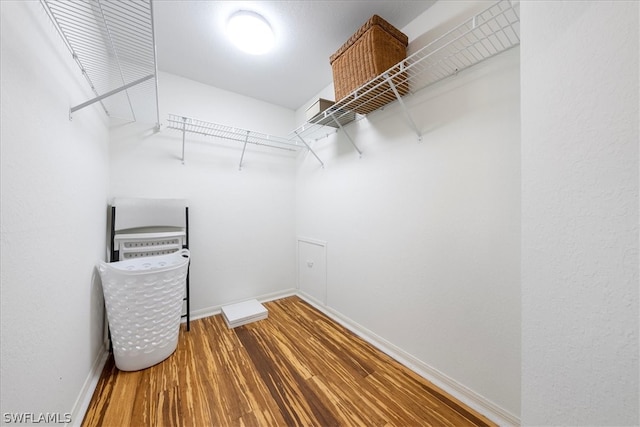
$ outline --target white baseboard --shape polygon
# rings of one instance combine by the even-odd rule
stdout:
[[[73,407],[71,414],[71,421],[70,425],[76,427],[80,427],[90,403],[109,355],[107,348],[103,346],[100,352],[94,362],[90,372],[85,381]]]
[[[261,302],[266,302],[291,296],[296,294],[296,289],[292,288],[286,290],[265,294],[255,297],[234,301],[230,301],[224,304],[197,310],[191,310],[190,320],[195,320],[219,314],[221,313],[221,306],[231,304],[242,302],[251,299],[256,299]],[[187,319],[183,319],[183,324]]]
[[[297,295],[332,319],[411,370],[434,384],[466,405],[502,426],[520,426],[520,419],[492,402],[483,396],[475,392],[396,346],[328,306],[324,305],[314,298],[298,290]]]

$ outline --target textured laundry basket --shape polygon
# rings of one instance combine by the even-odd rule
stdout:
[[[132,371],[144,369],[162,361],[171,355],[177,347],[178,336],[190,254],[186,248],[168,255],[136,258],[111,263],[99,262],[98,269],[101,277],[116,366],[122,371]]]

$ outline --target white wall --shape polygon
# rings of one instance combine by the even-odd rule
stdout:
[[[342,134],[335,135],[313,144],[327,166],[324,170],[309,155],[297,164],[285,154],[248,151],[242,172],[237,170],[241,149],[234,143],[190,136],[186,164],[180,164],[180,133],[165,128],[157,135],[145,124],[120,124],[107,131],[103,114],[95,105],[67,119],[68,107],[91,97],[38,2],[2,2],[1,137],[1,412],[73,412],[101,353],[102,299],[92,266],[104,256],[107,196],[184,197],[191,201],[192,308],[203,315],[225,303],[287,290],[295,285],[296,235],[327,241],[327,305],[513,415],[520,415],[520,373],[522,369],[522,420],[525,425],[638,425],[638,412],[638,44],[639,10],[637,2],[523,2],[522,7],[522,46],[406,100],[425,140],[418,144],[395,105],[347,128],[365,154],[360,160]],[[171,112],[280,135],[290,131],[303,115],[166,74],[160,75],[161,119]],[[462,11],[478,7],[469,2],[440,2],[404,30],[412,39],[431,27],[435,33]],[[331,99],[331,86],[321,93]]]
[[[242,148],[242,143],[187,134],[185,164],[180,161],[182,146],[182,132],[167,128],[167,114],[171,113],[275,135],[285,135],[295,127],[293,111],[208,86],[166,73],[161,73],[159,81],[162,131],[154,135],[150,126],[128,124],[115,127],[111,130],[110,159],[110,196],[117,197],[187,198],[190,205],[190,246],[192,257],[190,274],[192,315],[197,316],[209,314],[224,304],[293,289],[295,282],[295,155],[278,150],[261,150],[251,145],[247,147],[242,170],[238,171]]]
[[[638,329],[639,313],[638,238],[639,50],[639,2],[585,2],[523,2],[522,7],[522,306],[522,421],[527,425],[639,425]]]
[[[1,1],[1,10],[1,209],[1,386],[0,399],[4,425],[6,413],[73,413],[76,418],[82,402],[76,402],[90,377],[92,369],[102,356],[102,292],[95,275],[94,264],[105,256],[108,162],[106,116],[96,107],[77,112],[73,121],[68,120],[68,108],[91,98],[79,72],[39,2]]]
[[[519,49],[514,49],[405,100],[419,128],[425,132],[419,144],[396,103],[346,128],[364,153],[362,160],[341,133],[315,142],[314,148],[327,165],[323,171],[309,157],[299,168],[297,191],[297,233],[301,236],[327,241],[327,306],[501,408],[515,420],[520,413],[520,178]],[[427,11],[432,22],[423,25],[422,32],[442,23],[461,8],[478,6],[472,3],[440,2]]]

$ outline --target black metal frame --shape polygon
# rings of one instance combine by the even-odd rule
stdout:
[[[182,300],[186,301],[186,313],[181,316],[182,318],[186,317],[186,330],[190,332],[190,279],[189,281],[190,262],[187,269],[186,286],[186,297]],[[185,229],[186,241],[182,248],[189,249],[189,210],[188,205],[185,209]]]
[[[110,258],[109,262],[119,261],[119,252],[115,248],[115,228],[116,206],[111,206],[111,215],[110,238]],[[190,272],[190,263],[189,263],[186,280],[186,295],[183,301],[186,301],[186,313],[181,315],[181,318],[186,318],[186,330],[190,332]],[[189,209],[187,205],[185,208],[185,230],[186,240],[182,247],[185,249],[189,249]]]

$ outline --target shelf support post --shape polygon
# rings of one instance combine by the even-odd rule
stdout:
[[[154,22],[154,10],[153,3],[151,0],[149,3],[150,8],[151,26],[151,32],[153,48],[153,52],[154,72],[156,76],[158,75],[157,57],[156,40],[156,34]],[[159,103],[158,82],[157,78],[154,80],[155,92],[156,120],[156,124],[155,131],[158,132],[160,131],[160,116]],[[187,320],[187,326],[189,323]]]
[[[182,127],[182,154],[181,161],[182,159],[182,164],[184,164],[185,158],[185,147],[186,127],[186,122],[187,118],[186,117],[182,117],[183,122]]]
[[[250,132],[250,131],[247,130],[242,152],[239,167],[239,171],[243,170],[242,169],[243,158],[244,158],[246,147],[247,145]]]
[[[320,163],[322,168],[324,168],[324,164],[320,158],[317,155],[311,148],[303,138],[301,137],[300,136],[297,131],[294,131],[295,134],[298,138]]]
[[[411,116],[395,85],[393,81],[386,72],[383,76],[384,78],[391,88],[400,104],[404,114],[408,121],[410,126],[415,133],[418,137],[418,141],[421,142],[422,140],[422,136]]]
[[[335,118],[334,112],[331,112],[330,115],[333,120],[339,128],[345,135],[349,141],[353,146],[358,153],[360,158],[361,156],[362,158],[362,152],[357,146],[350,136],[344,129],[342,125],[336,117]]]

